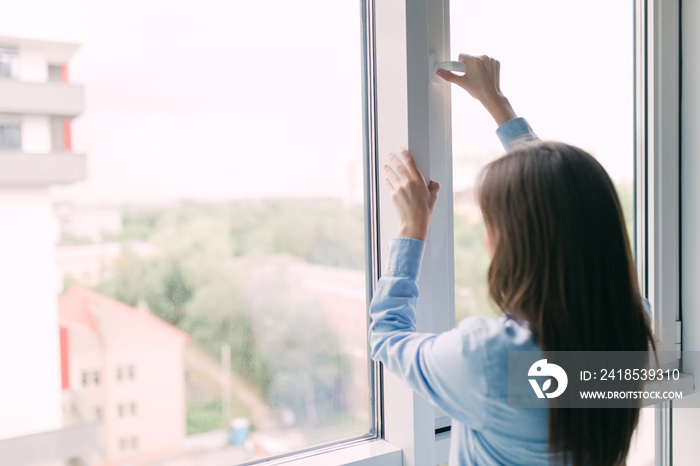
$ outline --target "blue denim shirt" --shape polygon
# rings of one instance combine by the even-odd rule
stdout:
[[[386,368],[400,377],[417,392],[452,417],[450,465],[525,465],[532,466],[549,464],[548,447],[548,409],[517,409],[507,405],[507,360],[509,351],[540,351],[528,328],[504,317],[497,320],[483,317],[472,317],[462,320],[457,328],[438,334],[418,333],[415,326],[416,318],[414,310],[418,295],[417,281],[425,243],[417,239],[397,238],[392,241],[387,267],[379,281],[370,308],[371,323],[369,333],[372,359],[382,361]],[[511,150],[522,142],[538,139],[524,118],[515,118],[497,128],[497,134],[506,149]]]
[[[396,374],[417,392],[452,417],[450,465],[476,465],[480,466],[517,465],[535,466],[548,464],[547,424],[548,414],[546,409],[516,409],[507,405],[507,384],[508,351],[540,351],[527,328],[503,317],[497,320],[484,317],[470,317],[461,321],[458,327],[440,334],[416,333],[414,308],[418,297],[417,279],[425,242],[408,238],[395,238],[392,243],[387,267],[379,281],[370,309],[372,320],[369,332],[372,358],[383,362],[386,369]]]

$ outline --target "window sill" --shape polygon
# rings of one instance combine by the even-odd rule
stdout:
[[[679,380],[667,380],[650,382],[645,388],[646,390],[653,391],[666,391],[681,392],[685,398],[695,393],[695,388],[694,375],[682,372],[681,371]],[[644,407],[658,404],[666,400],[645,399],[642,404]]]
[[[355,444],[337,446],[332,450],[327,450],[305,455],[301,457],[290,457],[257,463],[256,464],[267,466],[277,465],[292,466],[402,466],[402,450],[394,445],[382,439],[374,439]]]

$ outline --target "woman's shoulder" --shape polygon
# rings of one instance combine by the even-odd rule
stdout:
[[[498,403],[507,401],[509,359],[508,354],[513,351],[532,351],[541,352],[541,348],[534,339],[527,325],[503,316],[499,318],[477,317],[470,317],[461,321],[458,327],[460,333],[464,336],[464,340],[471,342],[473,354],[481,358],[483,367],[488,397]]]
[[[468,336],[473,345],[477,345],[486,347],[492,350],[513,351],[540,351],[539,345],[534,340],[527,324],[516,321],[504,316],[497,318],[493,318],[481,316],[474,316],[463,319],[459,324],[458,329],[463,335]]]

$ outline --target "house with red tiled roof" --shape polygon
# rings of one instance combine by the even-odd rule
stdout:
[[[145,461],[181,453],[186,433],[186,410],[184,368],[184,347],[191,340],[188,335],[147,311],[129,306],[90,290],[75,286],[60,296],[58,301],[61,342],[62,388],[80,391],[101,421],[104,463],[112,465]]]

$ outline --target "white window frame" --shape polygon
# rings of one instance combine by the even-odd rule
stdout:
[[[450,106],[450,88],[447,83],[431,84],[430,58],[434,55],[436,61],[449,60],[449,0],[431,1],[384,0],[375,3],[376,42],[377,144],[378,157],[384,164],[386,155],[400,146],[408,147],[425,178],[440,181],[441,189],[430,226],[419,284],[421,295],[416,307],[417,329],[422,332],[442,332],[454,327],[454,290],[451,127]],[[383,372],[383,385],[384,439],[403,449],[403,465],[433,465],[448,461],[449,432],[438,433],[449,428],[450,419],[436,410],[423,398],[392,374]],[[387,258],[389,243],[398,230],[398,222],[384,183],[379,183],[379,223],[382,258]]]
[[[430,54],[441,60],[451,60],[449,44],[449,0],[363,0],[365,38],[365,102],[367,262],[368,289],[373,289],[388,251],[388,245],[398,229],[398,221],[383,183],[379,182],[379,168],[385,161],[385,156],[400,145],[409,148],[426,179],[440,181],[441,191],[432,220],[419,283],[421,296],[416,309],[418,331],[441,332],[454,327],[454,279],[450,89],[446,84],[431,84]],[[635,212],[635,250],[641,291],[652,303],[654,329],[660,351],[670,352],[680,349],[680,235],[679,185],[680,33],[678,0],[635,0],[635,147],[636,159]],[[382,371],[379,364],[370,362],[370,378],[375,382],[374,425],[369,437],[256,464],[285,464],[297,466],[343,465],[366,466],[433,466],[447,461],[449,446],[449,421],[392,374]],[[671,465],[671,404],[664,403],[656,406],[656,466]],[[683,392],[693,391],[693,378],[686,374]],[[679,367],[679,359],[673,358],[661,362],[668,366]]]
[[[681,357],[682,342],[680,252],[680,142],[680,108],[680,61],[681,39],[680,19],[681,7],[679,0],[635,0],[635,143],[636,147],[635,232],[637,265],[641,290],[652,304],[654,333],[658,349],[665,355],[660,362],[666,367],[683,368]],[[672,443],[672,401],[655,405],[655,465],[664,466],[673,464]],[[683,372],[677,388],[688,395],[694,392],[694,376]]]
[[[677,0],[637,0],[636,5],[636,124],[635,133],[637,158],[636,175],[636,249],[639,279],[642,291],[652,304],[654,332],[659,351],[671,352],[681,348],[676,339],[676,323],[679,319],[679,176],[679,21]],[[661,364],[677,364],[677,359],[669,359]]]
[[[700,289],[698,285],[700,281],[700,222],[697,214],[700,207],[700,161],[697,156],[700,143],[696,129],[700,123],[700,59],[700,32],[697,27],[700,16],[700,3],[684,1],[681,5],[682,54],[681,147],[681,270],[681,312],[683,324],[683,337],[682,348],[684,353],[700,351],[700,335],[696,332],[700,325]],[[694,403],[692,399],[673,402],[673,458],[677,464],[697,464],[697,440],[700,430],[696,409],[686,409]],[[700,361],[694,355],[682,361],[682,371],[700,375]],[[700,397],[697,393],[694,398]]]

